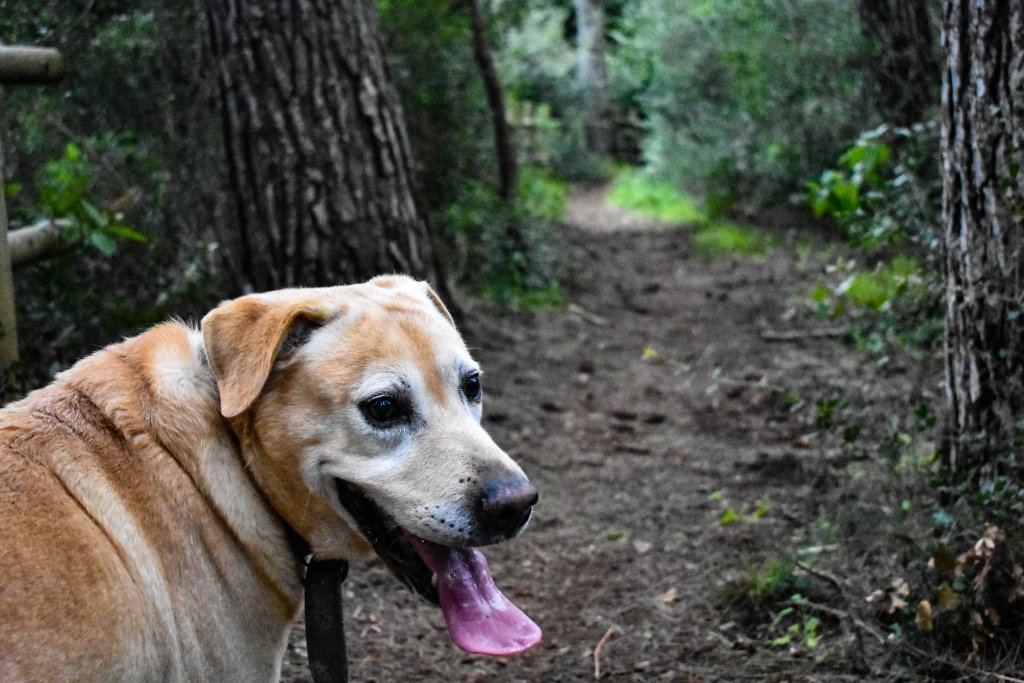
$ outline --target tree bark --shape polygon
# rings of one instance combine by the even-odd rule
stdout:
[[[1024,214],[1024,100],[1024,5],[1017,0],[945,0],[942,11],[942,43],[944,58],[941,102],[944,247],[947,293],[946,329],[947,431],[943,452],[946,466],[955,473],[964,472],[983,477],[1005,469],[1007,463],[1014,465],[1017,436],[1016,423],[1024,417]]]
[[[499,196],[504,199],[511,199],[516,193],[517,161],[510,127],[507,120],[504,96],[487,40],[485,24],[477,0],[465,0],[472,26],[474,59],[477,64],[484,86],[491,114],[499,174]]]
[[[587,151],[600,155],[607,155],[612,150],[612,132],[611,109],[605,53],[605,29],[603,0],[575,0],[578,44],[577,48],[578,82],[582,97],[584,120],[584,147]]]
[[[875,86],[875,97],[880,114],[893,124],[906,126],[926,119],[937,103],[940,77],[938,44],[935,40],[929,3],[918,0],[858,0],[858,10],[863,34],[877,45],[878,53],[868,66]]]
[[[238,0],[203,0],[209,48],[216,70],[231,183],[238,204],[238,260],[245,288],[259,290],[300,285],[326,285],[361,280],[379,273],[399,271],[438,281],[426,223],[414,197],[411,155],[402,111],[387,68],[376,6],[372,0],[305,0],[257,2]]]

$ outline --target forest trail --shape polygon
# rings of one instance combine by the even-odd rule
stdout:
[[[765,340],[764,332],[790,326],[792,297],[805,294],[817,266],[798,263],[791,248],[781,247],[760,260],[737,257],[705,262],[694,255],[691,228],[663,226],[605,205],[602,188],[576,189],[570,202],[565,236],[573,263],[567,309],[524,314],[471,310],[463,330],[486,372],[485,424],[498,443],[520,462],[542,494],[530,527],[519,539],[486,551],[497,584],[545,630],[544,642],[528,654],[507,660],[467,656],[447,637],[440,612],[415,600],[379,563],[353,567],[344,589],[351,673],[353,681],[593,681],[598,663],[602,678],[642,681],[853,680],[846,661],[818,662],[810,654],[769,647],[754,627],[738,623],[723,594],[726,584],[810,537],[809,530],[838,506],[835,469],[843,467],[835,447],[816,441],[813,401],[833,390],[874,392],[873,401],[900,401],[912,380],[900,367],[886,366],[886,381],[878,381],[879,366],[835,340],[799,337],[783,342]],[[294,632],[282,679],[308,680],[301,623]]]

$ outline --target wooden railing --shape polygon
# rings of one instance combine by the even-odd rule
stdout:
[[[0,151],[0,372],[5,372],[8,367],[18,359],[18,349],[14,291],[12,267],[14,263],[27,262],[41,257],[59,246],[61,226],[50,222],[20,229],[8,234],[8,222],[5,199],[3,171],[4,167],[2,148]],[[0,86],[32,84],[48,84],[58,81],[64,74],[63,58],[56,49],[15,46],[0,46]]]

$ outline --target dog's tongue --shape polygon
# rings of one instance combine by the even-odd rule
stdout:
[[[429,569],[437,575],[437,587],[442,610],[449,633],[459,647],[470,653],[503,656],[518,654],[537,644],[541,638],[541,629],[516,606],[510,602],[494,584],[483,554],[475,548],[452,548],[443,546],[409,535],[408,540]]]

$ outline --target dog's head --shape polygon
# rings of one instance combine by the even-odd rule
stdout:
[[[251,472],[270,502],[321,558],[355,559],[375,550],[400,578],[427,598],[437,598],[431,574],[446,571],[456,555],[463,564],[477,562],[476,555],[457,550],[507,540],[526,525],[538,494],[517,464],[495,444],[480,424],[482,395],[481,374],[438,296],[424,283],[398,276],[378,278],[361,285],[316,289],[294,289],[247,296],[221,304],[202,320],[203,343],[219,389],[221,410],[237,434]]]

